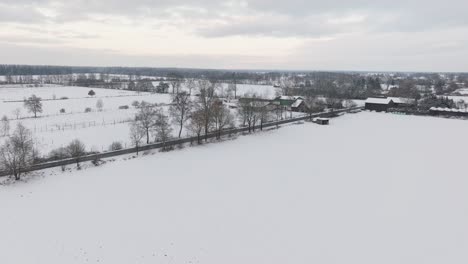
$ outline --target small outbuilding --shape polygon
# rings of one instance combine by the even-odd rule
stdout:
[[[320,118],[317,118],[313,121],[316,123],[320,125],[329,125],[329,120],[328,118],[324,118],[318,117]]]

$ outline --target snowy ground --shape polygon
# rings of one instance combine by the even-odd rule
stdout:
[[[352,263],[361,264],[468,263],[468,179],[465,175],[468,121],[372,113],[365,113],[350,114],[331,120],[331,126],[320,126],[312,124],[292,125],[277,130],[239,138],[235,140],[117,162],[80,171],[61,173],[52,169],[46,177],[0,187],[1,226],[0,259],[1,264],[34,263],[205,263],[209,264],[268,263]]]
[[[468,95],[468,88],[462,88],[457,90],[456,89],[455,93],[460,93],[462,95]]]

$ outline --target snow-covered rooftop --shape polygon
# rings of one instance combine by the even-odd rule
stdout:
[[[365,103],[378,104],[389,104],[391,100],[390,98],[367,98],[365,102]]]
[[[415,100],[413,99],[408,98],[394,97],[388,97],[388,99],[391,99],[394,103],[401,104],[411,104],[415,102]]]
[[[299,96],[283,96],[285,95],[277,97],[277,99],[284,100],[295,100],[303,98]]]
[[[395,97],[388,97],[386,98],[370,98],[366,99],[365,103],[380,104],[389,104],[391,100],[393,103],[400,104],[410,104],[414,102],[414,99],[405,98]]]
[[[435,107],[431,107],[430,110],[432,111],[449,112],[455,112],[464,113],[468,113],[468,109],[461,109],[451,108]]]
[[[299,99],[295,101],[291,106],[292,107],[299,107],[303,101],[302,99]]]

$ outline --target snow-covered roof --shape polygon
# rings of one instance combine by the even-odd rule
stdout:
[[[283,96],[285,95],[277,97],[277,99],[284,100],[295,100],[303,98],[299,96]]]
[[[391,100],[390,98],[367,98],[365,102],[365,103],[376,104],[388,104],[392,101]]]
[[[411,104],[415,102],[415,100],[413,99],[408,98],[394,97],[388,97],[388,99],[391,99],[394,103],[401,104]]]
[[[448,112],[455,112],[464,113],[468,113],[468,109],[461,109],[451,108],[435,107],[431,107],[430,109],[431,111]]]
[[[302,99],[299,99],[295,101],[291,106],[292,107],[299,107],[303,101]]]

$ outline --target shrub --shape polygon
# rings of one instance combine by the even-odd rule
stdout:
[[[119,109],[124,110],[129,109],[129,106],[127,105],[122,105],[124,106],[119,106]]]
[[[139,101],[135,101],[137,100],[133,101],[131,105],[136,108],[138,108],[140,104]]]
[[[109,150],[111,151],[115,151],[123,149],[122,143],[118,141],[117,141],[115,142],[114,142],[110,145]]]
[[[50,152],[48,156],[50,159],[57,160],[69,158],[71,157],[67,149],[63,147],[62,147],[55,149]]]
[[[91,89],[88,93],[89,96],[94,96],[96,93],[92,90]]]
[[[60,100],[68,100],[69,98],[65,96],[61,97],[60,96]]]
[[[85,113],[88,113],[92,111],[93,110],[89,107],[88,107],[86,108],[85,109]]]
[[[62,113],[62,114],[66,112],[66,111],[63,107],[61,110],[60,108],[60,113]]]

